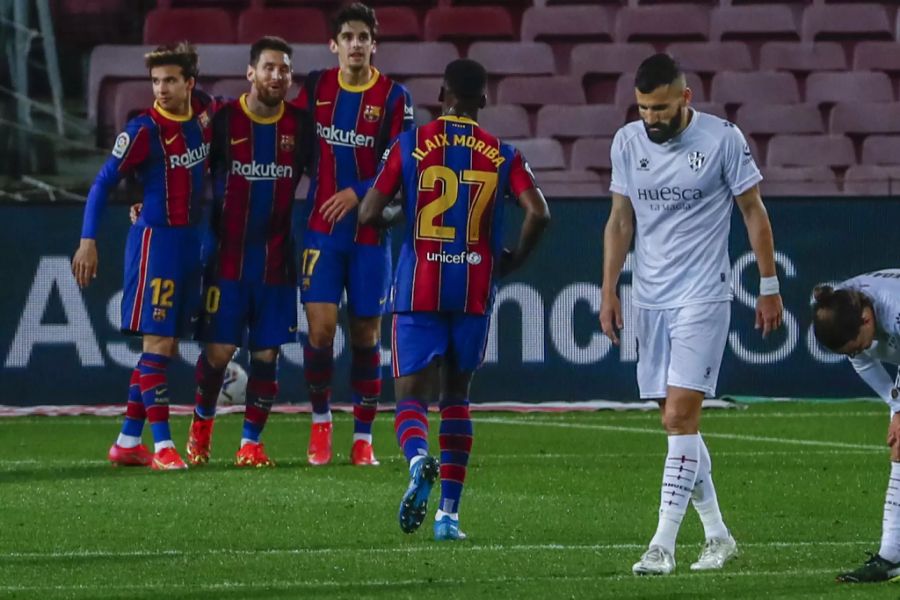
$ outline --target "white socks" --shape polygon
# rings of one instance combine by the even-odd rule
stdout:
[[[711,474],[711,461],[709,453],[702,436],[698,433],[699,443],[699,466],[692,496],[693,504],[699,515],[703,525],[706,539],[718,538],[727,539],[730,535],[725,525],[718,505],[716,493]]]
[[[353,443],[359,440],[363,440],[370,444],[372,443],[372,434],[358,433],[354,433],[353,438]]]
[[[141,443],[141,437],[135,436],[131,436],[120,433],[118,436],[116,444],[123,448],[133,448],[137,446]]]
[[[157,442],[154,445],[154,452],[157,453],[166,448],[175,448],[175,443],[171,440],[165,440],[167,441]]]
[[[330,410],[326,413],[321,414],[313,412],[312,415],[312,424],[328,423],[332,423],[332,414]]]
[[[884,505],[882,539],[878,554],[883,558],[891,562],[900,562],[900,463],[891,461],[891,471]]]
[[[658,528],[650,543],[650,546],[660,546],[673,555],[675,551],[675,542],[678,530],[685,514],[693,491],[699,465],[700,445],[700,434],[690,435],[668,435],[668,452],[664,466]]]

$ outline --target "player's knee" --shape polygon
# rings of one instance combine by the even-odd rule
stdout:
[[[209,344],[204,347],[204,352],[207,361],[214,369],[222,369],[226,367],[230,361],[236,348],[234,346],[222,344]]]
[[[354,347],[365,348],[369,348],[378,344],[380,336],[380,317],[366,318],[365,319],[355,318],[351,319],[350,328],[350,334],[352,343]]]
[[[670,409],[665,412],[663,419],[663,424],[666,431],[672,435],[684,435],[695,434],[698,430],[699,416],[687,407],[680,407],[677,409]]]
[[[332,345],[336,331],[336,324],[328,322],[310,322],[309,327],[308,339],[311,345],[316,348],[324,348]]]

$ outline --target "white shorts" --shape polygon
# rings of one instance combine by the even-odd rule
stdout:
[[[668,309],[646,309],[636,307],[636,322],[638,351],[637,378],[641,399],[661,399],[666,397],[668,385],[699,391],[710,397],[714,396],[719,372],[730,325],[730,302],[722,301]]]

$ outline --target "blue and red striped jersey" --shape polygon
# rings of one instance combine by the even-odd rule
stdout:
[[[314,72],[309,75],[294,103],[310,112],[315,122],[317,140],[315,162],[304,218],[308,230],[328,234],[342,247],[354,242],[372,245],[378,244],[383,240],[379,229],[371,226],[358,226],[356,210],[335,224],[325,221],[319,209],[324,202],[339,190],[353,186],[361,200],[370,180],[375,176],[380,159],[392,140],[403,131],[413,127],[413,108],[408,90],[376,70],[368,83],[360,86],[351,86],[342,82],[339,67],[327,70]]]
[[[405,235],[398,260],[393,289],[393,312],[444,311],[483,315],[491,310],[495,289],[495,265],[503,249],[503,198],[510,195],[514,198],[536,186],[528,163],[515,148],[502,142],[466,117],[445,116],[420,128],[404,133],[393,143],[374,183],[379,192],[391,197],[404,188]]]
[[[218,102],[196,89],[192,95],[190,113],[182,118],[167,112],[156,104],[130,121],[116,139],[112,152],[95,179],[88,196],[82,230],[82,238],[95,238],[100,218],[109,196],[122,176],[133,170],[143,188],[143,207],[138,221],[139,225],[156,227],[193,225],[199,219],[207,169],[207,159],[210,150],[211,122]]]
[[[291,220],[295,190],[311,156],[314,142],[310,117],[305,111],[282,102],[279,114],[269,118],[262,118],[250,112],[244,95],[220,109],[213,122],[213,137],[210,164],[214,182],[213,193],[212,229],[216,244],[216,274],[220,279],[259,281],[269,284],[295,283]]]

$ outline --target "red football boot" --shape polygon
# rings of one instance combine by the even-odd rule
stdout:
[[[332,422],[325,422],[323,423],[313,423],[312,425],[308,449],[308,462],[312,465],[318,466],[328,464],[332,458]]]
[[[362,466],[376,466],[380,464],[374,455],[372,444],[365,440],[359,439],[353,442],[351,453],[351,461],[353,465]]]
[[[152,460],[152,455],[146,447],[142,444],[131,448],[126,448],[115,444],[109,448],[108,459],[114,466],[149,466]]]
[[[214,419],[200,419],[195,416],[192,421],[187,444],[187,458],[189,463],[194,466],[198,466],[203,465],[209,462],[211,445],[211,437],[214,423]]]
[[[235,466],[240,467],[254,467],[259,468],[275,466],[275,462],[268,457],[265,451],[262,443],[247,443],[240,448],[236,455],[235,462]]]
[[[177,452],[174,447],[166,447],[153,455],[151,469],[156,470],[180,470],[188,468]]]

